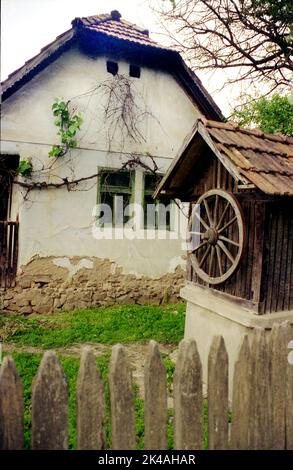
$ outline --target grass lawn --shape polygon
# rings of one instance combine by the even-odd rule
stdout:
[[[13,343],[17,346],[31,346],[43,349],[50,349],[69,346],[75,343],[99,343],[111,345],[118,343],[146,343],[152,338],[161,343],[178,344],[184,334],[185,304],[180,304],[161,306],[119,306],[73,311],[75,312],[25,317],[0,314],[0,341],[7,343]],[[13,352],[12,354],[24,386],[25,416],[25,448],[29,449],[31,440],[31,385],[41,360],[42,355],[37,353]],[[65,356],[60,353],[59,359],[67,377],[69,389],[69,449],[76,449],[76,382],[79,366],[79,358]],[[111,445],[110,422],[110,406],[108,382],[108,368],[111,354],[107,353],[96,358],[105,386],[107,413],[107,437],[108,449]],[[144,403],[138,394],[138,387],[134,385],[134,398],[136,417],[137,449],[143,449],[144,443]],[[172,384],[175,365],[169,358],[163,358],[166,367],[168,388]],[[168,424],[168,448],[173,449],[173,411],[169,409]],[[204,413],[204,419],[206,424],[207,411],[205,402]],[[205,448],[207,438],[205,433]]]
[[[77,310],[73,312],[23,317],[12,315],[6,316],[0,313],[0,342],[11,342],[24,346],[33,346],[48,349],[68,346],[75,343],[84,343],[88,342],[108,344],[125,343],[142,343],[153,339],[161,343],[170,343],[177,344],[184,336],[185,303],[172,305],[160,306],[119,306],[82,310]]]

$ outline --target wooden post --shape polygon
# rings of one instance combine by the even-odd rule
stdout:
[[[293,326],[286,322],[284,328],[286,327],[286,346],[287,350],[286,352],[287,358],[286,391],[285,417],[286,437],[286,449],[293,450],[293,365],[292,361],[293,333]],[[290,350],[289,347],[289,342],[290,344]]]
[[[250,448],[257,450],[263,449],[265,450],[270,448],[271,437],[270,426],[271,422],[270,415],[270,364],[269,366],[270,359],[269,348],[265,332],[264,330],[258,330],[254,335],[252,346],[253,368],[252,392],[251,399],[250,429],[249,433],[250,443]]]
[[[106,434],[105,430],[106,414],[103,383],[97,368],[92,348],[87,346],[82,351],[80,366],[77,382],[77,448],[80,450],[99,450],[106,449]]]
[[[68,447],[68,391],[66,378],[57,358],[56,354],[52,351],[47,351],[43,357],[33,384],[32,403],[32,449],[41,450],[66,450]]]
[[[13,360],[10,356],[6,356],[0,369],[0,449],[4,450],[21,450],[23,447],[23,416],[24,412],[23,395],[23,390],[22,383]]]
[[[222,336],[215,336],[211,346],[208,361],[208,436],[209,450],[222,450],[228,448],[228,356],[224,340]]]
[[[163,450],[167,448],[167,394],[166,373],[164,365],[162,362],[159,350],[158,345],[155,341],[150,341],[148,354],[145,365],[145,450]]]
[[[195,340],[184,340],[180,342],[179,350],[179,354],[175,370],[174,379],[174,437],[176,450],[191,450],[202,449],[203,445],[203,421],[202,417],[203,411],[202,386],[202,367]]]
[[[285,425],[286,392],[287,354],[288,356],[286,337],[287,333],[285,324],[275,324],[273,326],[270,338],[271,370],[271,379],[270,396],[271,404],[270,408],[271,412],[271,444],[270,448],[273,450],[280,450],[285,449],[286,434]]]
[[[112,450],[134,450],[136,446],[135,431],[135,417],[133,399],[131,373],[128,361],[124,347],[118,343],[112,349],[112,353],[110,365],[109,377],[111,412]]]
[[[231,434],[230,449],[241,450],[249,450],[249,431],[251,394],[252,382],[252,362],[250,349],[247,334],[244,337],[234,369],[233,384],[232,411],[232,419]]]
[[[254,208],[255,212],[254,235],[254,257],[252,273],[253,299],[254,302],[258,305],[261,300],[261,287],[263,268],[263,262],[264,240],[265,237],[264,232],[265,223],[266,205],[264,202],[255,202]]]

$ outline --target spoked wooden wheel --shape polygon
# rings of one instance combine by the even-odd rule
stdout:
[[[189,238],[192,242],[189,250],[192,264],[197,274],[201,279],[210,284],[219,284],[225,281],[234,273],[238,266],[244,249],[245,233],[243,217],[240,205],[232,194],[220,189],[216,189],[208,191],[199,198],[190,218],[188,228],[189,234]]]

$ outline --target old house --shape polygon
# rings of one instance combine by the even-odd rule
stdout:
[[[200,119],[190,134],[155,192],[155,197],[166,198],[178,198],[191,203],[189,222],[189,239],[187,273],[187,282],[180,295],[187,301],[185,336],[196,339],[204,365],[206,378],[208,351],[214,334],[223,335],[229,353],[231,378],[241,337],[246,333],[250,339],[254,329],[263,328],[269,332],[274,322],[288,321],[293,325],[293,138],[274,134],[265,134],[258,130],[246,130],[231,124]]]
[[[195,121],[201,116],[218,121],[222,119],[222,114],[195,74],[190,71],[176,51],[161,46],[150,38],[148,32],[122,19],[118,11],[109,14],[75,19],[69,29],[8,77],[2,84],[1,157],[0,175],[1,179],[0,260],[1,308],[23,313],[42,312],[118,302],[158,302],[176,299],[184,275],[185,259],[177,233],[181,213],[171,200],[165,203],[166,212],[163,220],[151,197],[154,188],[166,170]],[[131,218],[130,204],[137,204],[143,208],[153,205],[148,218],[145,211]],[[96,204],[106,204],[110,213],[97,212]],[[75,126],[81,119],[80,130]],[[15,175],[20,163],[20,174]]]

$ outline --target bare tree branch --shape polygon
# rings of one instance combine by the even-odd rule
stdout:
[[[171,45],[177,48],[193,68],[197,70],[230,69],[241,69],[237,77],[233,76],[229,83],[245,81],[251,84],[258,82],[265,82],[271,90],[290,87],[293,76],[293,17],[292,0],[171,0],[162,2],[162,7],[159,13],[161,17],[163,26],[171,40]]]

